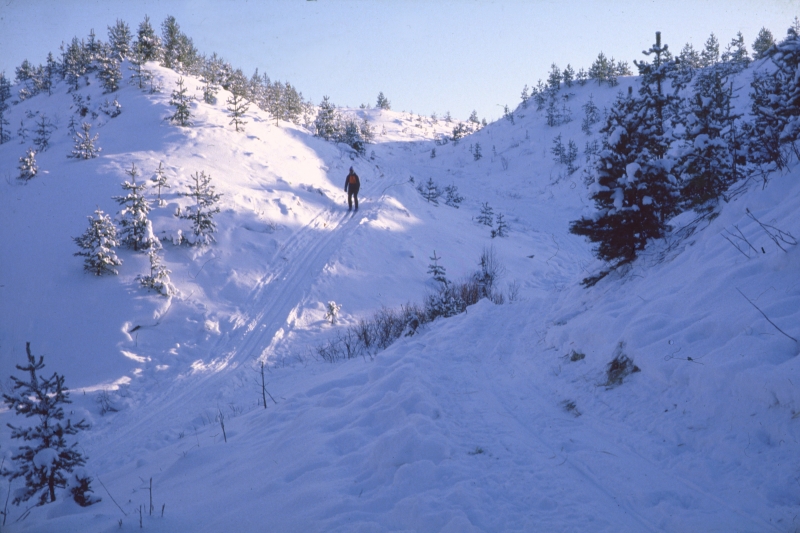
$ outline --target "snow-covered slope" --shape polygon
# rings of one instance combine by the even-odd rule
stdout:
[[[797,446],[800,400],[795,386],[800,316],[799,247],[780,249],[748,214],[794,235],[800,235],[800,169],[773,176],[765,189],[755,184],[692,235],[671,247],[659,242],[624,275],[613,274],[589,290],[577,283],[598,268],[587,243],[567,232],[568,222],[592,210],[584,180],[553,162],[550,147],[557,134],[582,146],[589,138],[580,129],[581,106],[591,96],[601,109],[636,79],[622,79],[619,87],[574,86],[569,102],[575,121],[552,129],[532,106],[454,143],[435,145],[435,134],[451,131],[454,125],[391,111],[351,110],[368,118],[378,136],[365,158],[251,109],[244,134],[229,126],[222,93],[216,106],[193,103],[194,126],[182,129],[165,121],[177,73],[152,66],[165,91],[151,95],[128,85],[115,94],[124,109],[115,119],[101,113],[92,121],[103,151],[97,160],[68,160],[73,142],[66,132],[73,100],[62,83],[53,96],[40,95],[10,108],[11,125],[34,128],[30,114],[45,113],[56,125],[49,150],[37,156],[41,173],[28,183],[17,181],[17,161],[27,146],[14,139],[0,148],[0,373],[5,388],[24,357],[26,340],[51,370],[65,375],[75,406],[93,425],[78,438],[101,503],[83,510],[65,497],[18,520],[26,508],[9,507],[8,531],[113,531],[138,529],[140,505],[146,509],[141,525],[152,531],[607,531],[792,531],[800,492]],[[492,246],[505,271],[500,288],[520,287],[517,300],[500,306],[483,300],[460,316],[438,320],[374,356],[331,365],[320,360],[314,347],[382,308],[421,301],[436,285],[426,272],[434,249],[452,280],[473,274],[483,248]],[[147,256],[123,250],[119,276],[98,278],[84,273],[74,242],[96,206],[113,215],[126,171],[134,163],[147,179],[162,161],[172,184],[150,216],[178,294],[169,299],[144,291],[135,278],[147,270]],[[216,244],[198,249],[169,243],[186,222],[173,217],[191,173],[206,171],[222,196]],[[415,187],[431,178],[440,186],[455,185],[465,198],[459,209],[426,202]],[[498,239],[475,220],[484,202],[506,218],[511,234]],[[623,352],[642,370],[607,388],[608,363]],[[342,186],[350,165],[361,177],[360,211],[349,215]],[[759,252],[740,253],[722,236],[739,228]],[[106,97],[95,81],[81,90],[94,110]],[[6,424],[15,417],[3,411],[0,454],[13,447]],[[328,300],[343,305],[337,326],[324,320]],[[271,399],[261,406],[261,361]],[[99,414],[102,397],[118,411]],[[476,161],[470,149],[478,142],[485,157]],[[155,512],[149,514],[151,477]]]

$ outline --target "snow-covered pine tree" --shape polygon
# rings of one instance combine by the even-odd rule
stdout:
[[[79,131],[74,138],[75,146],[72,153],[69,157],[85,159],[89,159],[97,157],[99,153],[102,149],[96,146],[95,144],[100,134],[96,134],[92,138],[90,132],[91,124],[85,122],[82,125],[83,133],[82,135]]]
[[[106,53],[102,54],[98,60],[100,65],[97,75],[100,79],[106,93],[118,91],[120,82],[123,78],[119,61],[116,56],[112,55],[111,51],[109,48]]]
[[[576,75],[576,79],[577,83],[581,86],[585,85],[589,78],[588,74],[584,68],[580,68]]]
[[[124,181],[121,185],[126,194],[119,196],[112,197],[123,207],[118,214],[118,221],[120,228],[121,243],[137,251],[143,251],[160,248],[160,242],[154,236],[148,218],[150,207],[144,193],[147,187],[147,183],[137,184],[138,170],[133,163],[131,169],[124,172],[131,177],[131,181]]]
[[[108,26],[108,35],[109,45],[114,56],[119,61],[127,59],[131,51],[131,33],[128,24],[118,18],[114,26]]]
[[[742,172],[737,160],[741,149],[741,135],[735,123],[739,116],[731,112],[732,87],[728,83],[728,79],[719,68],[710,68],[701,73],[694,85],[694,92],[681,116],[685,131],[683,137],[685,149],[674,172],[682,178],[682,191],[681,200],[683,208],[704,211],[712,209],[719,198],[729,186],[742,177]]]
[[[627,96],[620,95],[611,110],[605,126],[601,131],[604,135],[603,148],[596,160],[594,192],[591,197],[599,212],[591,217],[585,217],[570,224],[570,232],[587,238],[598,245],[595,252],[599,258],[612,264],[612,268],[634,260],[650,239],[662,237],[668,228],[666,221],[677,211],[676,179],[669,172],[675,162],[666,157],[671,131],[668,131],[672,117],[667,116],[672,98],[665,90],[666,79],[672,65],[664,59],[667,47],[661,45],[660,32],[656,32],[656,44],[644,54],[654,56],[652,63],[636,62],[642,80],[638,98],[634,98],[630,90]],[[584,284],[591,285],[605,275],[607,271],[599,276],[585,279]]]
[[[491,227],[494,223],[494,216],[493,209],[490,207],[488,202],[483,202],[481,206],[481,210],[480,215],[475,219],[481,224],[486,225]]]
[[[768,50],[775,44],[775,40],[771,32],[763,26],[759,32],[756,39],[752,44],[753,54],[753,59],[758,60],[765,57]]]
[[[564,153],[564,162],[567,166],[567,171],[568,175],[571,175],[577,171],[579,167],[574,166],[577,159],[578,153],[578,149],[576,144],[573,140],[569,140],[567,147]]]
[[[593,95],[590,94],[589,98],[585,104],[582,107],[584,111],[584,117],[582,121],[582,131],[588,135],[591,134],[591,127],[600,120],[600,114],[598,109],[593,100]]]
[[[8,102],[11,97],[11,85],[6,77],[4,72],[0,72],[0,145],[10,140],[9,122],[6,118],[6,113],[9,107]]]
[[[180,31],[180,27],[174,16],[167,16],[161,25],[162,33],[162,55],[161,53],[162,64],[166,67],[181,71],[187,71],[199,60],[198,53],[193,44],[192,40],[187,35]]]
[[[49,147],[49,141],[54,127],[45,114],[41,114],[36,124],[36,128],[34,131],[35,135],[33,142],[37,148],[37,152],[41,152],[46,151]]]
[[[554,138],[552,143],[551,152],[554,157],[554,161],[558,164],[563,164],[565,160],[565,151],[562,140],[562,136],[559,132],[559,135]]]
[[[189,206],[182,212],[176,213],[180,218],[192,221],[192,237],[184,237],[190,245],[202,245],[209,244],[215,241],[213,235],[216,231],[216,225],[213,219],[214,215],[221,211],[217,204],[221,195],[215,192],[215,188],[211,183],[211,175],[206,175],[204,171],[200,171],[191,176],[192,182],[189,186],[189,191],[180,195],[194,199],[195,203]]]
[[[700,52],[700,63],[702,67],[708,67],[713,66],[719,62],[720,57],[719,42],[714,33],[711,33],[704,46],[704,50]]]
[[[36,420],[34,426],[16,426],[8,424],[11,429],[11,439],[20,439],[23,443],[11,456],[12,466],[3,470],[2,474],[12,479],[23,478],[26,486],[16,492],[13,502],[15,506],[34,498],[37,506],[56,501],[56,488],[66,488],[69,474],[86,463],[87,458],[79,451],[72,437],[89,426],[84,419],[75,422],[65,415],[63,405],[70,403],[68,388],[64,385],[65,378],[55,372],[49,379],[38,374],[44,367],[43,356],[32,356],[29,341],[26,345],[27,364],[15,365],[17,369],[29,375],[28,381],[11,376],[12,386],[10,393],[3,395],[3,401],[12,413]]]
[[[97,60],[103,43],[97,39],[94,31],[92,28],[90,31],[89,37],[86,42],[84,48],[84,52],[87,65],[87,69],[91,71],[95,70],[94,62]]]
[[[248,104],[243,96],[237,92],[233,92],[231,96],[226,100],[228,113],[232,120],[228,123],[235,125],[235,132],[244,131],[244,125],[248,123],[243,118],[248,109]]]
[[[507,120],[513,124],[515,124],[513,111],[511,111],[508,105],[504,105],[504,112],[503,117]]]
[[[152,182],[154,187],[157,187],[157,201],[159,206],[165,205],[165,203],[161,197],[161,192],[162,188],[170,188],[167,177],[164,171],[163,162],[159,162],[159,165],[156,170],[150,181]]]
[[[169,276],[171,271],[164,266],[156,249],[152,248],[148,253],[150,268],[150,274],[143,276],[136,276],[143,287],[154,290],[158,293],[166,297],[176,294],[177,290],[171,282]]]
[[[180,76],[177,87],[171,94],[170,105],[175,106],[175,113],[169,117],[168,117],[170,121],[181,126],[191,126],[192,124],[191,118],[192,116],[190,108],[190,97],[188,96],[186,86],[185,88],[183,77]]]
[[[788,164],[791,152],[800,158],[797,142],[800,137],[800,86],[796,83],[800,72],[800,35],[790,28],[786,39],[769,49],[767,56],[771,58],[777,68],[771,73],[755,73],[751,88],[751,110],[754,120],[750,128],[752,132],[749,150],[749,159],[758,164],[767,165],[767,171],[773,164],[776,169],[783,169]]]
[[[19,158],[19,167],[20,173],[18,178],[25,181],[28,181],[34,177],[39,172],[35,158],[36,152],[31,148],[29,148],[24,156]]]
[[[153,61],[157,60],[161,57],[162,51],[161,41],[153,29],[148,16],[145,16],[145,18],[139,25],[137,33],[137,38],[133,45],[134,50],[141,55],[142,62]]]
[[[316,130],[315,135],[326,140],[334,140],[337,136],[337,125],[339,121],[339,117],[335,105],[331,103],[328,96],[324,96],[319,108],[314,124]]]
[[[598,85],[602,84],[604,82],[608,82],[611,74],[611,66],[608,59],[601,50],[588,72],[588,76],[589,78],[597,81]]]
[[[117,274],[115,267],[121,265],[122,261],[117,256],[115,250],[119,245],[116,229],[110,217],[98,208],[95,212],[95,217],[89,216],[90,226],[82,236],[73,239],[82,250],[73,255],[85,257],[84,264],[84,269],[98,276],[105,274]]]
[[[458,193],[458,188],[454,184],[452,185],[446,186],[444,190],[445,194],[445,204],[458,209],[460,204],[465,198]]]
[[[553,127],[559,126],[562,123],[561,110],[559,109],[558,102],[555,96],[555,93],[550,93],[550,97],[548,99],[547,107],[545,112],[546,114],[546,122],[548,126]]]
[[[424,184],[420,183],[417,189],[424,199],[425,198],[427,202],[432,203],[438,205],[438,198],[441,196],[442,192],[432,179],[429,177],[428,181]]]
[[[473,110],[470,115],[468,119],[469,122],[478,126],[480,125],[480,121],[478,117],[477,112],[476,110]]]
[[[575,78],[575,72],[569,63],[564,70],[562,76],[563,82],[567,88],[571,88]]]
[[[61,62],[63,75],[68,84],[72,86],[73,90],[77,90],[81,76],[87,72],[87,63],[82,43],[75,36],[71,42],[62,52],[62,58]]]
[[[729,72],[739,72],[745,69],[751,61],[741,32],[737,32],[737,36],[733,38],[722,55],[722,61],[727,64]]]
[[[446,277],[446,270],[444,266],[437,264],[441,257],[437,257],[435,250],[434,249],[433,256],[429,258],[432,262],[428,266],[427,273],[432,275],[433,279],[443,284],[447,285],[448,281]]]
[[[491,230],[491,238],[500,237],[508,237],[508,226],[504,219],[504,215],[501,213],[497,213],[496,219],[497,227]]]
[[[377,102],[376,107],[383,110],[389,110],[391,109],[391,105],[388,99],[384,96],[383,92],[379,92],[379,94],[377,98]]]
[[[555,63],[552,63],[550,72],[548,77],[547,84],[549,90],[554,93],[560,91],[560,85],[562,81],[563,77],[562,73],[559,68]]]
[[[361,133],[361,129],[359,125],[355,120],[348,119],[344,121],[344,126],[343,130],[338,136],[337,140],[346,144],[353,148],[358,153],[362,155],[366,153],[366,143]]]
[[[122,107],[115,96],[114,101],[110,102],[107,98],[104,102],[100,107],[100,110],[107,115],[112,118],[114,118],[120,115],[122,111]]]
[[[526,109],[530,98],[528,85],[526,83],[522,90],[521,97],[521,104],[524,110],[525,109]]]

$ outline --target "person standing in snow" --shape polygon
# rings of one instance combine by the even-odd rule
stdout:
[[[344,189],[344,191],[348,193],[348,211],[353,210],[353,200],[355,200],[355,211],[358,211],[358,192],[360,188],[360,181],[358,176],[354,171],[353,167],[350,167],[349,172],[346,178]]]

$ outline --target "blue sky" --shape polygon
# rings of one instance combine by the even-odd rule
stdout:
[[[35,63],[43,62],[48,51],[59,52],[60,42],[87,36],[92,28],[100,38],[107,39],[107,27],[120,18],[134,31],[147,13],[157,29],[167,15],[173,15],[201,52],[215,52],[249,75],[257,67],[274,79],[290,82],[317,104],[327,94],[336,105],[374,104],[379,91],[383,91],[395,109],[424,114],[451,112],[456,118],[466,118],[473,109],[488,120],[501,116],[503,105],[516,106],[523,86],[546,77],[550,64],[588,68],[599,52],[632,63],[654,41],[654,31],[662,30],[663,40],[677,53],[687,41],[700,49],[712,31],[724,46],[741,30],[749,47],[763,25],[780,38],[800,11],[798,0],[647,0],[603,1],[573,0],[504,1],[472,0],[311,0],[252,1],[236,0],[165,1],[81,0],[0,0],[0,69],[13,77],[14,68],[26,58]]]

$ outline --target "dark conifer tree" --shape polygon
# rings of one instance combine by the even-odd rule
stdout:
[[[429,274],[433,277],[433,279],[447,286],[448,282],[446,276],[446,271],[445,266],[439,265],[438,261],[442,258],[437,256],[434,249],[433,256],[429,258],[432,262],[429,264],[427,272]]]
[[[74,423],[65,413],[63,405],[70,404],[68,388],[64,384],[64,377],[54,373],[49,379],[37,374],[44,368],[43,357],[39,356],[38,360],[31,354],[30,343],[26,343],[27,365],[16,365],[17,369],[28,374],[27,380],[11,376],[12,388],[9,394],[3,394],[3,401],[11,412],[26,418],[34,418],[36,426],[16,426],[9,424],[12,439],[19,439],[23,442],[11,457],[13,465],[2,473],[12,479],[23,478],[26,484],[13,498],[15,506],[34,498],[37,506],[56,501],[56,488],[66,488],[69,474],[86,463],[86,457],[78,450],[77,445],[71,438],[80,431],[88,429],[89,425],[82,419]]]
[[[41,114],[36,124],[35,135],[33,141],[37,148],[37,152],[41,152],[46,151],[49,147],[49,141],[54,127],[45,114]]]
[[[71,42],[62,53],[62,66],[65,78],[68,84],[72,86],[73,90],[78,90],[80,78],[87,72],[87,63],[82,43],[75,36]]]
[[[175,113],[169,117],[170,121],[181,126],[192,126],[190,104],[190,98],[187,93],[183,78],[181,77],[178,82],[177,88],[172,93],[170,101],[170,105],[175,106]]]
[[[231,118],[230,124],[235,125],[235,132],[244,131],[244,125],[248,123],[243,118],[248,109],[248,105],[244,97],[236,92],[235,91],[227,101],[227,109]]]
[[[776,43],[771,32],[763,26],[760,30],[756,39],[752,44],[753,54],[753,60],[759,60],[766,56],[766,52]]]
[[[582,121],[582,131],[588,135],[591,134],[591,127],[600,120],[600,114],[598,109],[593,100],[593,95],[590,94],[588,101],[582,106],[584,111],[584,117]]]
[[[10,140],[11,133],[9,129],[9,122],[6,117],[6,113],[9,107],[8,101],[11,99],[11,85],[6,77],[4,72],[0,72],[0,145]]]
[[[552,92],[556,92],[560,90],[560,85],[563,79],[562,73],[558,67],[555,63],[553,63],[549,74],[547,83],[548,87]]]
[[[720,58],[719,42],[714,33],[711,33],[705,44],[703,51],[700,54],[701,67],[708,67],[713,66],[719,62]]]
[[[160,59],[162,52],[162,47],[161,42],[150,23],[149,17],[145,15],[145,19],[140,24],[138,28],[136,41],[134,43],[134,50],[141,55],[142,62],[155,61]]]
[[[337,124],[339,121],[338,113],[335,105],[331,103],[328,96],[324,96],[319,108],[314,124],[316,130],[315,135],[326,140],[333,140],[337,135]]]
[[[119,212],[118,222],[121,228],[120,234],[122,243],[136,251],[144,251],[160,247],[159,241],[154,237],[148,216],[151,208],[144,193],[147,187],[146,182],[137,185],[138,170],[133,163],[131,169],[125,172],[131,177],[131,181],[124,181],[121,185],[126,194],[113,197],[123,208]]]
[[[568,88],[572,87],[572,85],[575,79],[575,72],[569,63],[562,73],[562,78],[565,85]]]
[[[391,106],[389,100],[384,96],[383,92],[379,92],[379,94],[377,98],[377,102],[376,107],[383,110],[390,110]]]
[[[217,204],[221,195],[215,192],[215,188],[211,183],[211,175],[206,175],[204,171],[200,171],[191,176],[192,182],[189,186],[189,191],[181,194],[194,200],[194,205],[190,205],[183,211],[176,213],[180,218],[192,221],[193,235],[185,239],[189,244],[196,245],[210,244],[215,241],[213,235],[216,231],[216,224],[213,219],[214,215],[221,211]]]
[[[122,61],[128,58],[131,51],[131,33],[128,24],[121,19],[117,19],[115,26],[108,26],[108,33],[109,45],[114,56],[118,61]]]
[[[751,61],[744,40],[742,33],[738,32],[726,49],[722,56],[722,61],[728,65],[728,72],[739,72],[747,67]]]

